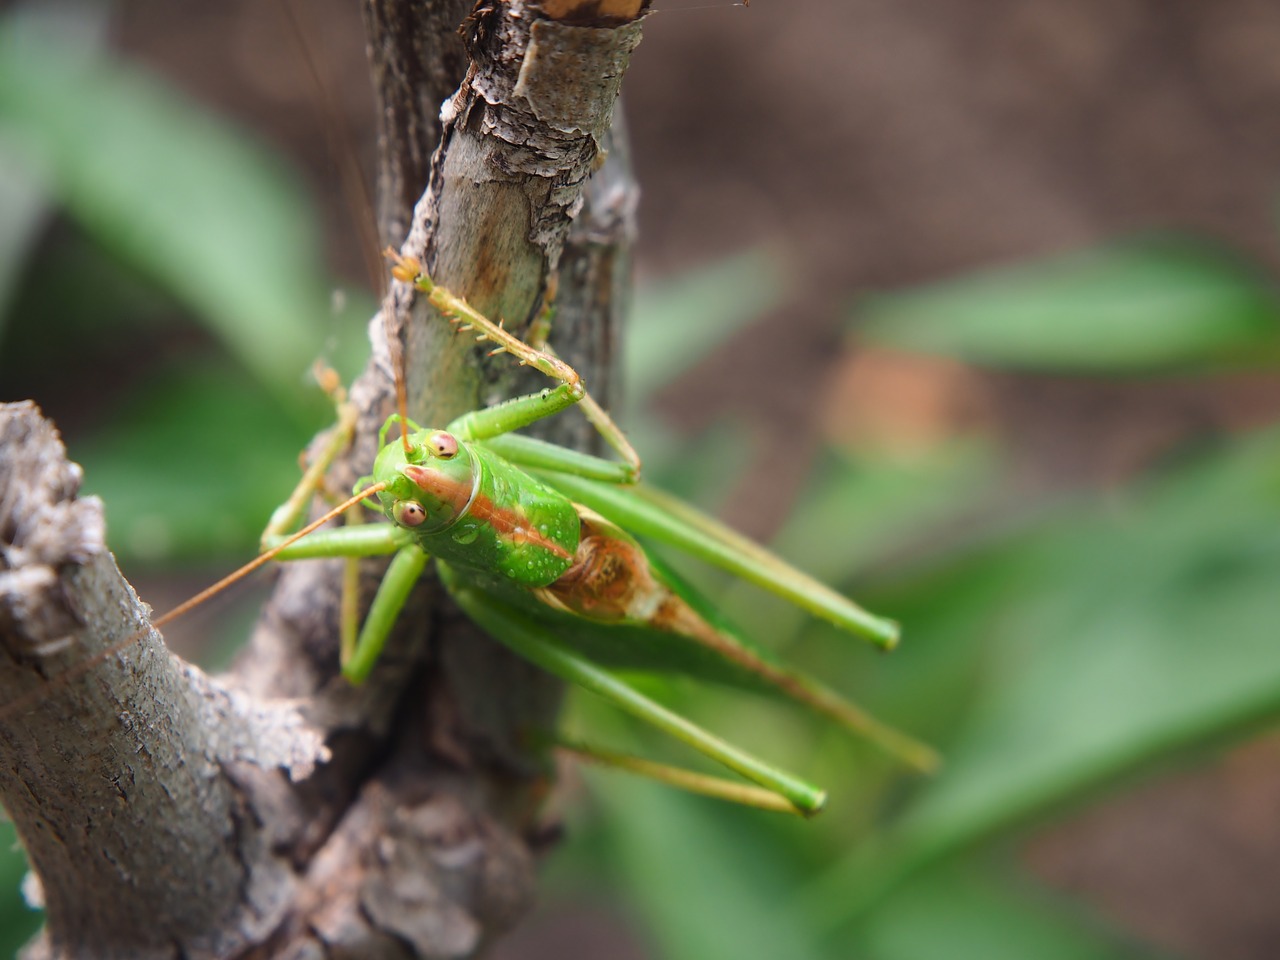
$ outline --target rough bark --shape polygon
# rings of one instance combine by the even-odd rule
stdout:
[[[548,767],[521,745],[523,731],[551,722],[560,689],[471,628],[423,581],[368,683],[355,689],[337,676],[338,563],[285,564],[278,586],[232,676],[215,681],[170,655],[103,545],[100,503],[75,497],[79,474],[32,405],[15,405],[0,420],[0,790],[42,884],[49,922],[28,957],[466,957],[519,919],[533,898],[532,852],[543,832],[536,814]],[[426,68],[414,58],[443,47],[459,5],[366,0],[371,56],[384,115],[381,226],[388,238],[410,225],[402,251],[419,256],[439,281],[515,329],[535,315],[559,267],[561,309],[555,340],[601,395],[625,298],[634,195],[619,134],[608,132],[617,88],[639,36],[640,2],[623,12],[598,4],[557,4],[558,24],[529,2],[481,3],[466,22],[467,74],[443,110],[439,149],[431,153],[433,105],[461,59]],[[396,283],[370,327],[374,358],[351,392],[360,414],[357,441],[334,470],[333,487],[347,486],[370,465],[378,428],[391,410],[393,345],[405,345],[411,417],[436,424],[514,389],[509,359],[489,358],[426,309],[410,288]],[[583,187],[611,135],[618,141],[583,208]],[[403,210],[412,180],[425,169],[430,180],[410,219]],[[375,564],[361,575],[366,600],[378,581]]]

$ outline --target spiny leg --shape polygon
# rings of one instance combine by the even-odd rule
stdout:
[[[548,376],[561,382],[562,387],[552,391],[569,401],[564,406],[582,402],[589,420],[605,440],[639,476],[640,458],[622,431],[599,405],[589,398],[579,374],[550,351],[536,349],[508,332],[501,325],[491,321],[461,298],[434,283],[416,258],[402,257],[391,248],[385,254],[395,263],[392,272],[396,279],[414,284],[437,310],[463,329],[476,332],[477,340],[495,343],[495,352],[508,352],[523,365],[531,366]],[[469,429],[477,431],[471,439],[485,439],[518,427],[506,426],[507,420],[489,420],[484,416],[490,411],[479,411],[464,418]],[[525,426],[549,413],[535,413],[536,407],[525,408],[531,418],[518,425]]]
[[[580,384],[561,383],[554,387],[544,389],[538,392],[515,397],[486,408],[461,415],[449,423],[446,429],[462,440],[489,440],[522,428],[574,406],[582,399],[582,389]]]
[[[774,792],[754,785],[717,777],[556,736],[552,741],[558,750],[582,761],[643,776],[685,791],[758,809],[806,816],[788,800]]]
[[[675,547],[757,585],[886,650],[895,648],[900,636],[897,622],[872,614],[833,589],[785,562],[767,549],[680,500],[647,487],[626,488],[594,482],[570,474],[537,469],[537,473],[570,498],[592,508],[631,532]]]
[[[354,433],[358,414],[354,406],[347,400],[346,393],[332,369],[316,366],[315,375],[322,388],[335,401],[336,421],[328,439],[317,456],[306,469],[288,499],[273,512],[261,536],[262,550],[267,549],[270,541],[284,535],[296,526],[313,496],[322,489],[325,476],[337,456],[351,444]]]
[[[350,403],[336,371],[317,363],[313,371],[318,383],[335,403],[336,421],[327,441],[316,458],[307,467],[288,499],[275,510],[261,536],[261,549],[266,550],[284,534],[295,527],[315,494],[324,492],[325,478],[335,458],[350,445],[354,436],[358,413],[354,405]],[[355,647],[358,624],[357,593],[359,570],[357,558],[351,556],[344,565],[339,621],[340,647],[344,663]],[[359,511],[344,513],[344,522],[349,525],[359,523]]]
[[[383,649],[390,632],[414,587],[424,571],[429,556],[415,543],[398,551],[384,575],[349,657],[345,657],[342,664],[343,675],[353,684],[361,683],[367,678]]]
[[[276,551],[273,557],[282,560],[329,558],[358,558],[391,555],[410,545],[416,545],[410,530],[390,524],[362,524],[343,528],[316,531],[303,539],[297,539],[295,534],[288,537],[273,537],[266,546]],[[359,494],[348,503],[359,502]]]
[[[584,392],[579,407],[590,424],[608,441],[611,432],[619,430],[608,413],[600,405],[591,394]],[[559,356],[546,340],[550,332],[550,316],[553,311],[549,308],[544,311],[546,320],[541,313],[535,327],[539,348],[556,360],[560,360]],[[634,462],[628,460],[627,464],[630,468],[625,479],[619,482],[636,483],[640,480],[640,464],[637,456]]]
[[[555,303],[558,292],[558,272],[551,272],[542,296],[542,304],[526,334],[525,341],[529,346],[536,350],[550,352],[548,340],[552,330],[556,308]]]
[[[781,667],[761,657],[732,635],[712,627],[709,631],[690,631],[685,635],[757,677],[791,699],[836,722],[855,735],[863,738],[923,773],[935,773],[941,761],[938,753],[930,746],[883,722],[863,708],[810,677],[797,671]]]
[[[552,330],[555,311],[554,303],[558,279],[555,275],[545,294],[543,306],[530,326],[525,341],[530,347],[545,354],[559,362],[564,363],[548,341]],[[610,432],[619,430],[607,412],[603,409],[590,393],[584,393],[580,401],[580,408],[587,419],[600,435],[608,439]],[[601,478],[610,482],[635,483],[639,481],[639,461],[627,463],[630,468],[617,480],[612,474]]]
[[[358,645],[359,623],[359,581],[360,569],[359,558],[352,556],[344,559],[339,608],[339,641],[340,663],[346,665],[354,656]],[[362,523],[360,510],[356,509],[344,515],[344,523],[348,529]]]
[[[522,434],[508,433],[486,440],[485,444],[509,462],[526,469],[564,473],[612,484],[633,484],[637,479],[628,465],[612,460],[608,460]]]
[[[825,792],[782,771],[735,747],[640,693],[613,675],[560,646],[548,631],[496,600],[463,583],[442,566],[442,574],[454,597],[467,614],[489,633],[520,655],[560,678],[597,694],[624,710],[662,730],[751,781],[782,797],[804,816],[819,812],[825,802]]]
[[[407,530],[387,524],[362,525],[321,532],[280,551],[279,558],[287,560],[325,557],[353,559],[395,553],[393,559],[381,582],[356,640],[352,642],[344,640],[341,652],[343,673],[352,683],[361,683],[371,671],[411,591],[421,576],[429,558]]]
[[[583,533],[575,576],[557,582],[534,594],[548,606],[565,608],[586,617],[621,622],[647,633],[664,634],[700,647],[763,684],[826,717],[924,772],[932,772],[939,763],[935,750],[884,723],[813,678],[780,665],[750,647],[697,593],[684,584],[680,577],[618,525],[578,503],[577,510]],[[630,585],[626,593],[615,589],[620,580]]]

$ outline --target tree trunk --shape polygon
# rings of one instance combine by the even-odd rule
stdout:
[[[0,793],[25,845],[47,909],[47,925],[27,957],[468,957],[520,918],[533,899],[533,853],[549,832],[537,811],[551,768],[522,744],[525,731],[553,722],[559,686],[479,633],[424,580],[367,684],[353,688],[336,673],[340,562],[285,564],[275,592],[232,675],[214,680],[169,654],[105,548],[101,503],[76,497],[80,473],[32,404],[15,404],[0,416]],[[629,283],[634,192],[619,131],[610,127],[618,86],[637,41],[644,3],[482,0],[465,20],[464,45],[453,38],[466,9],[459,1],[364,0],[370,52],[382,115],[379,218],[383,238],[422,260],[436,280],[518,332],[537,312],[559,275],[555,343],[607,405],[610,362]],[[378,429],[392,409],[392,356],[404,350],[411,417],[436,424],[521,388],[508,357],[489,358],[397,282],[370,327],[374,357],[351,391],[360,416],[356,441],[333,470],[333,488],[348,486],[371,465]],[[588,443],[577,426],[554,425],[559,442]],[[361,573],[365,601],[377,585],[377,563]]]

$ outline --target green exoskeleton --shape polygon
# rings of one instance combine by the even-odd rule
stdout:
[[[665,670],[783,693],[926,771],[937,762],[932,750],[878,721],[816,681],[784,667],[746,643],[650,554],[636,538],[668,543],[735,573],[886,649],[897,643],[897,625],[862,608],[686,504],[637,484],[639,461],[623,434],[587,395],[577,374],[550,352],[520,341],[427,278],[416,261],[394,256],[397,278],[416,284],[440,313],[560,382],[554,387],[460,417],[443,428],[422,428],[396,414],[384,425],[372,474],[357,485],[357,497],[376,497],[390,524],[359,525],[290,538],[279,558],[395,555],[357,637],[344,641],[343,672],[354,683],[366,678],[412,588],[432,558],[446,587],[466,613],[495,638],[531,661],[669,733],[752,782],[754,787],[582,747],[579,752],[695,790],[762,807],[810,815],[822,808],[825,793],[721,740],[638,692],[611,672],[618,669]],[[623,461],[596,458],[515,434],[516,430],[579,403]],[[280,511],[264,543],[278,547],[297,510]]]

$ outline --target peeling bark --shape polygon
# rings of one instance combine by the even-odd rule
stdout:
[[[80,480],[50,425],[28,404],[6,407],[0,420],[0,790],[42,884],[49,922],[27,957],[469,957],[520,919],[533,900],[533,851],[543,831],[536,814],[550,768],[522,746],[524,731],[551,722],[561,697],[558,685],[481,635],[423,581],[368,683],[354,689],[337,675],[336,633],[339,563],[284,564],[278,586],[232,675],[215,681],[169,654],[104,546],[101,504],[75,496]],[[422,259],[439,281],[515,329],[535,315],[560,269],[557,344],[605,399],[627,284],[635,199],[619,128],[610,131],[616,90],[640,35],[634,19],[590,2],[559,11],[572,25],[553,22],[534,4],[482,2],[466,22],[467,73],[460,54],[424,66],[424,51],[447,50],[459,4],[365,0],[371,56],[383,112],[380,228]],[[357,440],[333,473],[336,487],[367,471],[381,424],[391,409],[393,344],[405,344],[412,417],[435,424],[517,389],[509,358],[489,359],[398,283],[370,327],[375,355],[351,392],[360,414]],[[437,151],[431,105],[462,80],[445,106]],[[404,204],[424,171],[429,183],[410,218]],[[557,439],[583,444],[587,438],[565,417]],[[604,144],[613,144],[603,169],[582,196]],[[380,573],[375,563],[361,573],[366,601]]]

